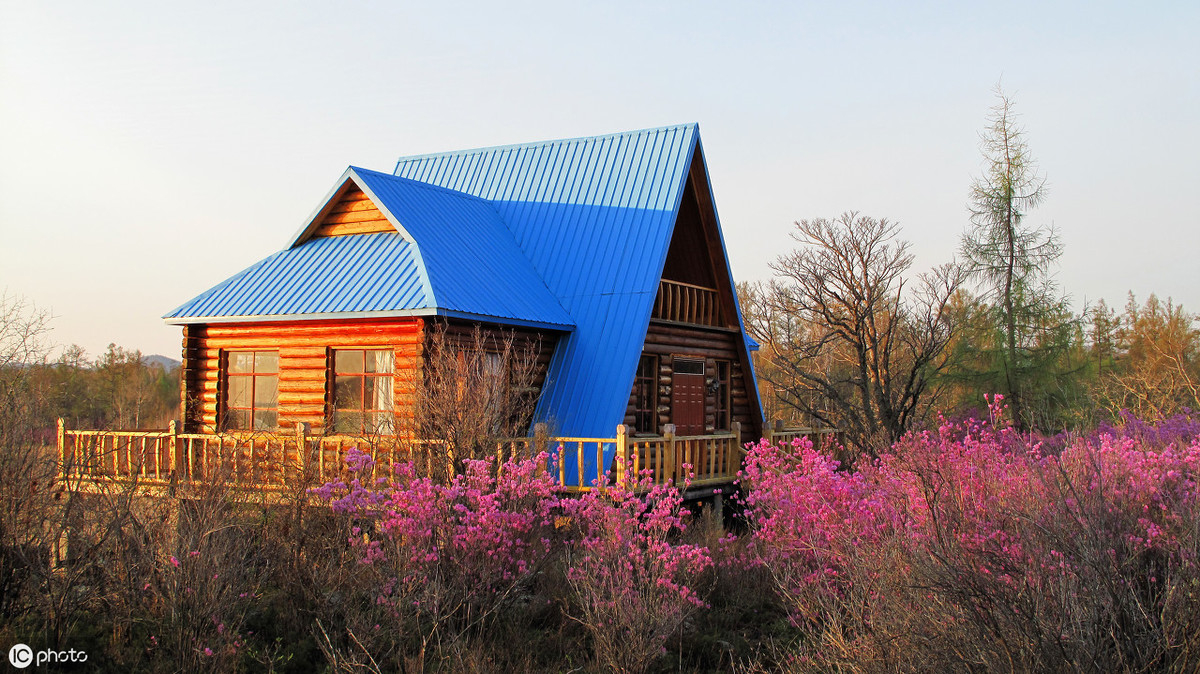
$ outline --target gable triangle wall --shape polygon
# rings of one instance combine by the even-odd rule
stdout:
[[[324,216],[320,223],[313,233],[312,237],[338,236],[387,232],[395,232],[394,228],[379,209],[361,189],[351,183],[348,188]]]
[[[730,432],[731,422],[740,422],[745,438],[761,433],[762,422],[752,363],[739,320],[736,299],[702,155],[698,150],[694,155],[664,264],[659,292],[644,341],[641,360],[654,370],[648,374],[654,381],[650,400],[639,399],[639,380],[635,378],[623,422],[638,432],[659,432],[669,422],[690,434]],[[688,375],[680,372],[680,362],[704,375],[696,378],[702,392],[681,389]],[[653,411],[653,428],[639,428],[639,410]],[[723,382],[729,386],[720,403],[717,396]],[[723,366],[729,368],[723,381],[716,376]],[[697,415],[684,414],[698,405]],[[688,402],[699,394],[699,401]]]

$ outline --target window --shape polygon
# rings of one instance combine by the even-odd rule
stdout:
[[[363,434],[393,434],[395,429],[393,372],[394,355],[391,349],[338,349],[333,351],[333,432],[338,433]]]
[[[231,430],[275,430],[278,426],[278,384],[279,360],[277,351],[231,351],[226,353],[225,404],[224,427]]]
[[[731,426],[730,404],[731,392],[731,362],[719,360],[716,363],[716,372],[714,386],[716,398],[715,403],[715,428],[719,430],[729,430]]]
[[[699,375],[704,376],[704,360],[687,359],[676,357],[673,363],[675,374]]]
[[[634,384],[634,431],[644,433],[655,433],[657,429],[657,398],[658,360],[656,356],[650,355],[643,355],[639,361]]]

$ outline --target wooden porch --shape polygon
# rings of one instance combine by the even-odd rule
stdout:
[[[131,486],[147,492],[184,495],[206,484],[222,483],[272,498],[305,494],[306,489],[350,477],[345,462],[351,448],[368,455],[375,461],[372,478],[387,475],[393,465],[404,461],[428,468],[438,442],[390,437],[367,437],[342,435],[314,436],[300,423],[291,432],[203,434],[179,432],[174,422],[165,430],[136,431],[68,429],[60,418],[57,439],[62,478],[73,490],[88,491],[116,485]],[[568,491],[602,490],[615,483],[636,486],[638,475],[649,474],[648,484],[657,485],[669,482],[694,490],[732,484],[741,468],[745,442],[737,423],[731,433],[677,437],[669,424],[661,436],[633,436],[621,424],[612,438],[550,437],[539,423],[532,437],[505,439],[496,444],[496,457],[533,457],[544,451],[550,458],[547,468]],[[836,437],[834,429],[785,429],[778,424],[769,431],[773,440],[787,441],[806,435],[818,447]],[[603,460],[610,449],[612,460]]]

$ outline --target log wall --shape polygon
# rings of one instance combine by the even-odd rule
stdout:
[[[479,325],[482,347],[488,351],[499,352],[510,337],[512,341],[511,358],[516,359],[521,358],[528,353],[535,362],[533,387],[540,393],[545,382],[546,375],[557,344],[558,333],[541,331],[529,328],[519,328]],[[430,322],[427,326],[427,345],[435,330],[444,330],[447,345],[457,349],[471,349],[475,343],[475,329],[478,324],[467,321],[450,320],[446,321]]]
[[[411,394],[424,348],[424,321],[419,318],[367,321],[310,321],[186,326],[184,333],[183,395],[185,432],[212,432],[220,429],[221,357],[222,350],[279,350],[279,377],[278,418],[281,429],[293,428],[297,422],[308,423],[313,434],[323,434],[330,403],[331,388],[328,379],[329,353],[332,348],[371,348],[392,347],[395,351],[395,402],[398,416],[404,418],[406,405],[411,404]]]
[[[711,383],[716,375],[716,360],[730,361],[731,422],[742,422],[744,437],[757,437],[761,432],[761,420],[754,414],[747,384],[747,373],[744,365],[739,333],[731,330],[712,329],[674,324],[665,321],[651,320],[642,354],[658,356],[658,427],[671,422],[673,367],[674,357],[705,360],[705,384]],[[723,429],[715,429],[716,393],[707,391],[705,402],[705,433],[713,433]],[[631,389],[624,423],[632,427],[635,421],[636,391]]]

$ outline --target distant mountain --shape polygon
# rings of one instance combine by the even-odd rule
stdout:
[[[181,361],[157,354],[142,357],[142,361],[145,365],[149,366],[160,365],[165,371],[169,372],[181,366]]]

